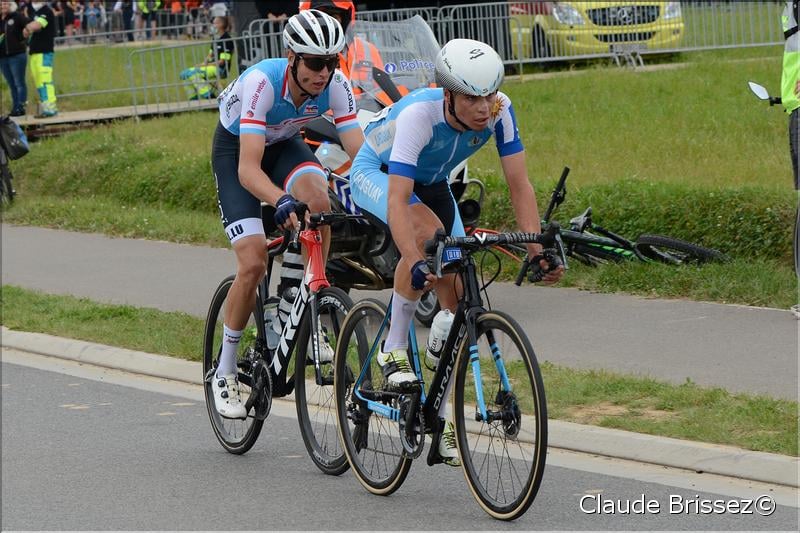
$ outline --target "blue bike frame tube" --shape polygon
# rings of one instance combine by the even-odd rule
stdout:
[[[381,338],[383,332],[388,326],[390,318],[390,311],[388,311],[373,341],[366,359],[361,369],[361,371],[354,385],[354,389],[356,397],[367,404],[368,409],[373,412],[395,421],[399,420],[399,409],[392,408],[382,403],[371,400],[364,397],[361,392],[361,386],[366,376],[367,371],[370,367],[371,361],[380,345],[379,339]]]
[[[470,362],[472,366],[476,395],[476,403],[481,415],[481,420],[486,420],[488,416],[482,387],[481,371],[480,366],[480,360],[478,350],[478,346],[475,344],[471,344],[469,348],[470,356]]]
[[[492,331],[487,331],[487,340],[489,341],[495,364],[501,379],[503,387],[506,392],[511,392],[512,389],[504,363],[501,350],[497,344]]]

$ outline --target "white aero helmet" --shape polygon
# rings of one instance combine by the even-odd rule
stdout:
[[[446,43],[439,52],[435,65],[435,74],[436,82],[440,87],[458,93],[476,96],[485,96],[497,91],[504,79],[504,65],[501,58],[491,46],[479,41],[468,39],[453,39]]]
[[[343,50],[345,43],[345,37],[340,23],[334,18],[318,10],[309,9],[292,16],[286,23],[283,33],[284,46],[298,54],[321,55],[325,56],[336,55]]]

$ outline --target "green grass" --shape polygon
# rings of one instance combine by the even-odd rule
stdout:
[[[743,447],[749,449],[798,456],[798,404],[794,402],[744,394],[732,394],[719,388],[704,388],[690,382],[674,385],[643,377],[628,376],[602,371],[575,370],[544,362],[542,366],[550,418],[671,437]],[[196,361],[201,360],[203,320],[181,313],[166,313],[155,310],[103,304],[67,296],[53,296],[6,285],[2,289],[2,324],[10,329],[46,333],[183,358]],[[508,367],[511,379],[522,381],[523,366],[511,363]]]

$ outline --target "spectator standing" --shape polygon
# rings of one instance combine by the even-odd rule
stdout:
[[[188,14],[187,30],[187,34],[190,39],[199,38],[201,31],[199,22],[200,10],[200,0],[186,0],[185,7]]]
[[[30,37],[29,47],[31,71],[40,102],[40,112],[38,117],[45,118],[57,115],[57,107],[55,87],[53,83],[54,45],[56,25],[53,10],[44,2],[33,2],[27,7],[26,17],[30,19],[23,32],[24,37]]]
[[[25,75],[27,63],[26,44],[26,39],[23,34],[24,29],[29,21],[24,14],[18,11],[16,2],[4,0],[0,2],[0,69],[8,83],[12,98],[12,105],[11,116],[22,116],[26,114],[25,107],[27,99],[27,89]]]
[[[65,23],[63,7],[64,2],[60,0],[51,2],[51,7],[53,10],[56,17],[57,36],[62,38],[65,34]]]
[[[77,2],[74,0],[65,0],[61,2],[64,20],[64,25],[65,35],[69,41],[74,34],[75,14],[76,6]]]
[[[118,0],[114,6],[113,10],[121,15],[124,29],[127,41],[132,42],[134,41],[134,34],[133,30],[134,22],[134,9],[133,0]]]
[[[84,16],[86,21],[86,25],[88,34],[94,36],[97,32],[100,23],[101,15],[100,9],[95,0],[90,0],[84,12]]]
[[[146,31],[147,39],[149,40],[155,38],[157,27],[157,12],[161,5],[161,0],[137,0],[138,7],[141,15],[142,26]]]
[[[168,0],[168,4],[166,6],[170,12],[169,16],[170,36],[175,38],[179,37],[180,33],[181,33],[178,27],[182,22],[183,4],[180,0],[172,0],[171,2]]]

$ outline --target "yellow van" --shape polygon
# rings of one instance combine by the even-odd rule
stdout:
[[[516,57],[535,58],[589,55],[631,51],[667,50],[678,47],[684,30],[684,25],[679,1],[543,1],[509,2],[511,44]]]

